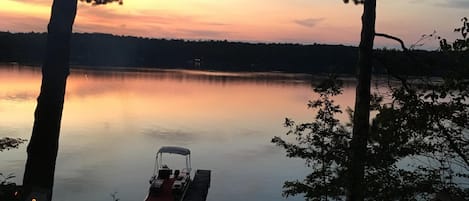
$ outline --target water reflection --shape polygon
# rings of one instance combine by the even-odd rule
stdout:
[[[300,122],[313,119],[314,111],[307,110],[306,102],[317,97],[311,91],[311,82],[318,82],[319,78],[301,74],[208,72],[181,70],[117,69],[107,70],[75,69],[71,72],[68,82],[63,116],[59,156],[57,161],[56,180],[54,200],[62,201],[95,200],[110,200],[109,194],[118,190],[121,200],[143,200],[147,190],[147,181],[152,172],[155,153],[158,147],[165,145],[176,145],[189,147],[193,152],[193,168],[211,169],[213,179],[208,200],[214,201],[249,200],[281,200],[282,185],[285,180],[301,179],[308,172],[303,161],[286,158],[282,149],[269,143],[273,135],[282,135],[287,131],[281,126],[285,117],[291,117]],[[40,69],[32,67],[4,66],[0,67],[0,137],[4,136],[30,138],[35,101],[40,85]],[[25,145],[18,150],[1,153],[0,172],[14,172],[20,182],[24,171]],[[336,101],[344,107],[353,104],[353,81],[346,82],[343,96],[337,97]],[[299,197],[288,200],[303,200]]]
[[[197,138],[198,134],[194,133],[184,132],[186,131],[176,129],[170,130],[172,129],[152,128],[144,128],[141,132],[142,134],[151,139],[154,139],[163,141],[172,144],[180,144],[185,146],[190,145],[200,139]]]
[[[84,77],[87,79],[103,79],[101,78],[124,80],[130,79],[137,80],[143,80],[147,79],[158,80],[173,80],[179,82],[202,82],[200,83],[223,85],[227,83],[231,84],[240,83],[258,84],[267,85],[309,85],[309,80],[311,80],[311,76],[306,74],[288,74],[274,73],[250,72],[243,73],[221,72],[186,70],[176,70],[154,69],[128,68],[111,68],[112,72],[104,69],[78,69],[74,70],[74,75]]]

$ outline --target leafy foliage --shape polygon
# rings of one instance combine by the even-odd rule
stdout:
[[[449,45],[445,39],[440,38],[441,50],[452,62],[447,66],[441,79],[428,76],[412,80],[401,80],[402,84],[398,86],[389,86],[392,93],[392,102],[382,105],[377,116],[373,121],[371,145],[380,145],[371,147],[372,152],[377,149],[387,149],[385,157],[400,160],[413,159],[412,165],[404,176],[411,176],[412,180],[406,183],[408,189],[413,189],[415,195],[408,198],[425,197],[432,193],[446,193],[451,198],[461,198],[469,201],[469,187],[466,181],[469,179],[469,127],[469,83],[467,79],[469,65],[466,61],[469,44],[467,40],[467,32],[469,25],[466,18],[462,18],[463,26],[454,30],[461,33],[462,39],[458,39]],[[397,172],[402,172],[404,168],[400,168]],[[388,138],[384,143],[379,141]]]
[[[15,200],[19,200],[18,188],[14,182],[12,181],[15,177],[16,176],[12,173],[5,175],[2,173],[0,173],[0,200],[11,201]],[[18,138],[10,138],[7,137],[0,139],[0,153],[4,150],[8,150],[13,148],[17,148],[20,144],[26,141],[26,140]]]
[[[398,78],[399,84],[389,84],[391,96],[387,98],[376,95],[372,97],[371,109],[378,113],[373,120],[367,145],[365,176],[365,200],[430,200],[443,194],[448,200],[469,200],[469,158],[469,89],[469,82],[466,75],[469,69],[469,63],[464,62],[467,55],[468,44],[460,41],[467,40],[468,20],[463,18],[464,28],[454,30],[461,33],[463,39],[459,39],[450,44],[442,42],[441,51],[454,62],[444,70],[444,75],[438,79],[430,76],[413,79]],[[284,187],[284,196],[303,194],[307,200],[343,200],[345,196],[347,166],[349,162],[350,138],[349,125],[344,126],[333,116],[341,112],[339,107],[334,104],[332,97],[340,94],[340,86],[337,81],[328,80],[325,84],[319,86],[314,90],[321,95],[319,100],[309,102],[308,107],[318,109],[314,122],[297,124],[288,118],[284,124],[290,129],[286,135],[295,135],[295,142],[289,142],[276,136],[271,141],[286,149],[287,156],[305,159],[307,165],[313,172],[302,181],[286,181]]]
[[[462,91],[448,88],[447,82],[437,83],[430,81],[425,84],[420,83],[413,85],[408,83],[406,88],[401,86],[391,89],[393,99],[391,103],[382,105],[372,125],[372,135],[369,141],[369,149],[371,160],[368,161],[368,166],[386,171],[378,174],[391,176],[388,181],[401,188],[394,189],[394,193],[398,193],[404,200],[420,198],[428,198],[432,194],[439,192],[450,192],[454,195],[467,198],[469,192],[461,181],[468,179],[469,166],[466,155],[469,151],[469,136],[467,132],[469,108],[467,104],[467,87]],[[409,163],[409,167],[397,166],[403,160]],[[370,189],[370,193],[374,193],[374,190]],[[405,190],[399,193],[400,189]]]
[[[396,76],[401,83],[400,85],[388,85],[391,92],[391,101],[386,103],[381,102],[378,113],[372,123],[372,135],[369,141],[369,156],[367,173],[373,173],[375,168],[386,171],[379,174],[388,176],[388,182],[397,187],[386,190],[400,196],[399,200],[428,199],[443,192],[451,199],[469,199],[469,187],[466,181],[469,177],[469,160],[467,154],[469,150],[469,83],[467,79],[469,67],[467,60],[467,33],[468,27],[467,18],[462,18],[463,26],[454,32],[460,32],[463,38],[448,44],[446,40],[439,37],[442,51],[448,61],[446,68],[441,70],[441,78],[437,79],[430,73],[417,79],[406,79]],[[383,189],[376,189],[374,185],[368,185],[368,195],[376,194],[375,198],[381,194]],[[401,163],[407,163],[409,167],[404,167]],[[410,55],[415,63],[415,55]],[[374,177],[369,174],[366,179]]]
[[[331,77],[313,90],[320,95],[320,99],[308,103],[309,108],[318,110],[314,122],[297,124],[292,120],[287,118],[285,121],[285,127],[289,128],[287,135],[294,135],[297,142],[288,142],[279,137],[273,137],[272,142],[286,149],[288,157],[293,157],[305,159],[308,167],[312,168],[312,173],[307,176],[303,181],[287,181],[284,185],[285,190],[283,195],[287,196],[301,194],[305,194],[305,198],[310,201],[336,199],[340,200],[345,191],[345,179],[344,175],[347,164],[348,149],[351,135],[350,131],[345,127],[335,118],[335,114],[341,113],[340,106],[336,105],[332,97],[342,93],[340,81]]]
[[[14,148],[18,148],[18,146],[26,141],[25,139],[17,138],[13,138],[5,137],[0,139],[0,152]]]
[[[307,166],[313,170],[303,181],[287,181],[284,185],[284,196],[289,196],[303,194],[308,201],[330,200],[345,200],[346,175],[349,161],[349,155],[351,136],[351,124],[343,125],[333,116],[342,112],[339,106],[334,104],[333,97],[341,94],[340,80],[328,79],[313,90],[320,95],[320,99],[308,102],[308,107],[317,110],[314,122],[297,124],[293,120],[286,118],[285,125],[289,130],[286,135],[295,135],[295,142],[289,142],[279,137],[273,137],[272,142],[286,149],[288,157],[292,157],[305,159]],[[405,138],[402,133],[393,131],[394,128],[387,130],[375,123],[380,120],[387,121],[395,117],[383,113],[380,119],[375,119],[373,134],[368,144],[365,178],[366,190],[366,200],[411,200],[419,198],[428,198],[434,191],[431,185],[434,178],[438,178],[438,171],[427,172],[407,170],[396,165],[408,156],[415,154],[414,144],[409,142],[411,138]],[[385,107],[380,104],[383,99],[374,95],[375,109],[381,110]],[[399,121],[390,120],[398,125]],[[352,114],[349,108],[351,118]]]
[[[454,32],[457,32],[461,34],[462,38],[460,39],[456,39],[452,44],[448,44],[447,40],[443,38],[439,37],[440,41],[440,46],[443,51],[453,51],[453,52],[457,51],[462,52],[466,52],[466,54],[469,50],[469,39],[468,35],[469,31],[469,24],[468,19],[469,18],[465,17],[461,19],[462,25],[462,26],[455,29],[454,28]]]
[[[356,4],[362,4],[366,1],[364,0],[354,0],[352,1]],[[345,4],[346,3],[349,3],[351,1],[347,0],[343,0]]]
[[[14,183],[10,181],[16,177],[12,174],[13,173],[6,175],[2,175],[4,174],[0,173],[0,186],[5,185],[13,184]]]
[[[80,0],[80,1],[92,4],[93,5],[104,5],[110,3],[117,2],[121,5],[123,4],[123,0]]]
[[[15,183],[10,181],[11,180],[16,177],[12,174],[4,175],[1,173],[0,174],[0,200],[5,201],[16,201],[20,200],[21,194],[21,187],[16,185]]]

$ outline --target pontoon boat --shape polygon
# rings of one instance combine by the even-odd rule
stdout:
[[[191,181],[190,177],[191,169],[191,165],[190,150],[186,148],[181,147],[169,146],[162,146],[156,154],[156,158],[153,176],[151,177],[150,181],[150,186],[149,193],[145,201],[178,201],[182,200],[187,189]],[[173,154],[180,155],[185,157],[185,161],[186,167],[181,169],[172,169],[167,165],[163,159],[163,156],[170,155]]]

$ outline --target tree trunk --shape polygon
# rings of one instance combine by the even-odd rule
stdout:
[[[372,65],[372,58],[375,29],[376,9],[376,0],[366,0],[364,3],[364,11],[362,17],[362,24],[361,39],[359,47],[359,56],[357,74],[357,83],[355,105],[353,123],[353,134],[351,144],[349,175],[347,197],[347,201],[364,201],[364,192],[366,188],[364,180],[367,141],[369,134],[370,101],[370,89]]]
[[[54,0],[53,2],[50,21],[48,27],[47,46],[44,64],[42,67],[42,79],[41,90],[38,98],[32,134],[27,150],[28,158],[27,158],[23,182],[25,200],[31,200],[34,198],[39,201],[51,200],[54,180],[54,176],[56,160],[58,149],[60,128],[67,77],[69,73],[69,65],[70,43],[73,25],[77,8],[77,0]]]

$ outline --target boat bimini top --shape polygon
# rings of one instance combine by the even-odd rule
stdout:
[[[190,150],[186,148],[173,146],[164,146],[159,149],[158,153],[165,153],[176,154],[183,155],[185,156],[190,155]]]
[[[185,156],[186,161],[186,168],[185,168],[180,172],[183,173],[190,174],[191,170],[191,160],[190,153],[191,153],[189,149],[183,147],[171,146],[162,146],[158,151],[156,155],[156,160],[154,170],[154,175],[156,175],[158,171],[165,168],[165,166],[163,163],[163,154],[176,154],[180,155]]]

